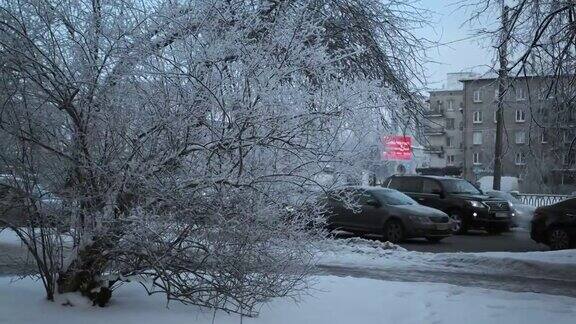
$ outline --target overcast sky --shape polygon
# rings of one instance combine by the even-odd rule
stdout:
[[[489,70],[495,55],[495,50],[490,47],[489,40],[480,38],[474,30],[480,26],[485,27],[489,26],[488,22],[476,23],[472,26],[465,24],[471,13],[469,10],[463,9],[457,4],[458,0],[420,0],[420,6],[431,11],[433,20],[432,26],[418,31],[419,34],[431,40],[446,44],[441,46],[429,49],[427,54],[433,62],[425,64],[428,74],[428,88],[441,88],[444,82],[446,73],[466,71],[471,71],[482,73]]]

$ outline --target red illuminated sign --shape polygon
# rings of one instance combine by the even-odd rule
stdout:
[[[382,157],[383,160],[404,161],[412,160],[412,142],[411,137],[407,136],[384,136],[382,139],[383,148]]]

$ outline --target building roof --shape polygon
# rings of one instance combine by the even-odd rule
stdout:
[[[491,71],[484,74],[470,77],[465,77],[458,80],[461,82],[465,82],[483,80],[494,80],[498,78],[498,74],[495,72]],[[551,74],[547,75],[537,74],[511,74],[507,76],[512,79],[533,78],[543,78],[547,77],[548,78],[555,77],[557,76]]]
[[[430,93],[436,92],[457,91],[463,91],[463,84],[459,81],[464,78],[477,76],[476,74],[471,72],[456,72],[454,73],[447,73],[446,76],[445,84],[443,84],[442,88],[438,89],[434,89],[427,91]]]
[[[427,178],[439,180],[443,180],[450,179],[450,180],[457,179],[462,179],[457,177],[451,176],[447,176],[427,175],[423,175],[417,174],[415,175],[393,175],[390,177],[404,177],[423,178]]]

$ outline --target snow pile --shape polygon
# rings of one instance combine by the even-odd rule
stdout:
[[[491,258],[512,259],[524,261],[533,261],[545,263],[552,263],[562,265],[576,265],[576,250],[563,250],[561,251],[533,252],[523,252],[519,253],[505,252],[492,252],[478,253],[472,254]]]
[[[433,253],[409,251],[397,245],[361,239],[344,239],[342,240],[328,240],[319,245],[317,256],[317,263],[321,266],[342,266],[360,268],[395,269],[408,269],[434,271],[520,275],[531,278],[557,279],[575,281],[574,274],[576,270],[576,250],[541,252],[497,252],[475,253]]]
[[[477,273],[506,274],[538,279],[553,279],[575,281],[574,273],[576,273],[576,251],[563,251],[562,256],[554,256],[552,252],[497,252],[475,253],[441,253],[430,256],[424,256],[428,265],[433,268],[449,271]]]
[[[317,263],[320,265],[335,265],[358,266],[368,267],[373,266],[377,267],[382,266],[403,265],[412,257],[413,253],[398,245],[391,243],[354,237],[343,239],[328,239],[317,243]]]
[[[334,247],[333,243],[337,242],[338,249],[342,249],[341,251],[356,253],[363,253],[368,254],[375,253],[379,253],[383,251],[407,251],[406,249],[400,246],[387,241],[385,242],[374,240],[366,239],[358,237],[352,237],[348,238],[333,240],[328,240],[322,241],[322,247],[330,249],[330,248]]]
[[[515,293],[479,288],[466,288],[444,284],[391,282],[368,279],[329,277],[315,277],[316,288],[312,295],[304,297],[296,303],[289,299],[276,298],[262,308],[259,317],[241,319],[237,316],[173,303],[167,308],[163,297],[158,295],[148,296],[136,283],[123,286],[117,292],[113,303],[107,308],[94,307],[78,300],[73,296],[60,297],[60,303],[51,303],[44,300],[40,283],[28,279],[12,283],[9,278],[0,278],[0,323],[22,324],[27,323],[141,324],[146,323],[161,323],[165,324],[190,323],[207,324],[211,323],[228,324],[244,323],[251,324],[310,324],[369,323],[385,323],[406,324],[439,323],[449,324],[465,322],[471,324],[500,323],[513,323],[534,324],[547,322],[558,324],[571,324],[576,316],[576,299],[566,297],[529,293]],[[67,307],[60,304],[71,299],[75,303],[75,307]]]

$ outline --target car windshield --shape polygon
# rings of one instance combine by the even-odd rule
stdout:
[[[482,194],[482,192],[475,187],[469,182],[465,180],[461,179],[446,179],[441,181],[444,187],[446,192],[450,193],[459,194]]]
[[[394,190],[388,190],[382,189],[384,190],[375,190],[371,191],[374,196],[382,203],[386,205],[417,205],[417,202],[408,196],[398,191]]]
[[[492,191],[488,193],[488,195],[495,198],[499,198],[515,204],[521,204],[522,202],[508,192],[494,191]]]

